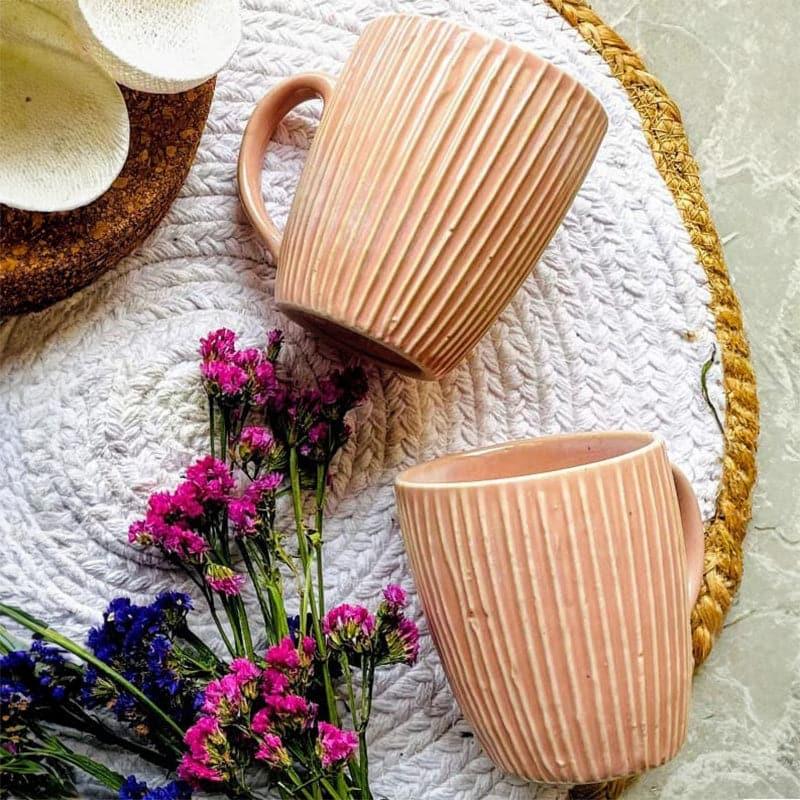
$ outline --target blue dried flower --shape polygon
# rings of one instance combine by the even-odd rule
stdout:
[[[181,781],[174,781],[162,787],[149,788],[145,782],[139,781],[132,775],[125,779],[119,793],[118,800],[190,800],[191,796],[190,786]]]
[[[166,592],[158,595],[151,605],[140,606],[123,597],[112,600],[105,613],[103,624],[90,630],[87,640],[88,645],[97,657],[113,667],[182,725],[190,724],[196,713],[196,692],[192,683],[182,678],[174,651],[173,639],[177,629],[184,624],[186,615],[191,608],[189,595],[177,592]],[[90,668],[86,670],[81,699],[86,707],[109,706],[119,719],[138,725],[146,722],[146,714],[133,697],[100,676],[96,670]]]

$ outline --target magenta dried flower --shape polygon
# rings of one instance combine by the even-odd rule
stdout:
[[[408,601],[406,592],[401,586],[394,584],[390,584],[385,588],[383,593],[385,609],[392,613],[399,613],[402,609],[406,607]]]
[[[204,379],[207,392],[211,395],[230,401],[239,399],[248,385],[249,375],[245,370],[235,364],[225,361],[209,361],[201,364],[201,373]]]
[[[264,361],[264,354],[256,348],[246,348],[236,352],[232,355],[232,362],[250,374]]]
[[[303,637],[298,646],[291,637],[287,636],[280,643],[269,648],[264,656],[270,674],[278,673],[284,675],[289,683],[294,687],[305,684],[308,679],[316,650],[316,643],[312,637]]]
[[[356,732],[342,729],[323,721],[318,724],[318,738],[316,746],[316,752],[324,769],[333,769],[343,764],[353,757],[358,747],[358,738]]]
[[[385,630],[384,637],[385,644],[388,651],[388,660],[381,663],[403,663],[409,665],[416,663],[419,653],[419,631],[415,622],[405,617],[400,617]]]
[[[278,398],[281,393],[281,384],[278,378],[274,364],[271,361],[267,360],[262,362],[253,370],[253,380],[254,386],[253,399],[254,403],[261,406],[270,404]]]
[[[183,560],[197,560],[210,548],[202,535],[192,528],[198,507],[202,510],[192,489],[182,484],[176,493],[158,492],[150,496],[146,518],[135,522],[129,527],[128,537],[130,542],[144,547],[157,545],[167,553]],[[187,510],[194,516],[187,516]]]
[[[268,666],[280,671],[287,672],[300,668],[300,657],[297,649],[291,637],[286,636],[279,644],[270,647],[265,654],[265,660]]]
[[[205,337],[201,338],[199,351],[203,361],[221,360],[225,360],[233,356],[235,349],[236,334],[232,331],[226,328],[222,328],[211,332]]]
[[[271,329],[267,335],[267,356],[269,360],[274,361],[278,358],[284,341],[284,333],[279,329]]]
[[[257,457],[262,459],[268,456],[276,443],[273,434],[268,428],[261,426],[249,426],[242,429],[239,439],[239,444],[240,458],[244,461],[248,461],[253,460]],[[244,449],[245,455],[242,452]]]
[[[235,530],[236,536],[248,536],[256,534],[256,525],[257,509],[256,504],[246,493],[241,497],[230,500],[228,504],[228,511],[229,519]]]
[[[202,503],[222,503],[226,501],[235,487],[235,481],[227,464],[221,460],[209,455],[200,459],[187,469],[186,474],[187,481],[195,487],[197,496]]]
[[[243,575],[235,573],[232,569],[226,566],[212,563],[208,565],[205,576],[206,583],[217,593],[227,596],[235,596],[239,595],[246,579]]]
[[[250,536],[256,533],[258,515],[260,506],[264,503],[274,502],[275,493],[284,481],[283,473],[275,471],[265,474],[250,483],[243,493],[241,497],[232,499],[228,503],[229,518],[238,536]]]
[[[230,776],[235,765],[227,738],[218,721],[211,717],[202,716],[188,729],[184,737],[184,743],[189,747],[189,752],[185,754],[177,770],[178,777],[195,787],[200,787],[205,783],[218,783],[226,781]]]
[[[240,658],[232,660],[227,675],[208,683],[204,691],[203,713],[211,715],[219,721],[228,724],[238,717],[249,712],[252,701],[258,696],[261,670],[248,659]]]
[[[323,619],[323,630],[327,637],[331,648],[336,649],[348,649],[359,653],[369,650],[372,645],[372,635],[375,629],[375,618],[364,607],[347,604],[342,604],[330,610]]]
[[[273,733],[265,733],[259,741],[259,745],[255,754],[256,759],[275,769],[281,769],[287,767],[291,764],[291,759],[288,752],[279,736]]]
[[[185,481],[177,486],[171,496],[172,508],[172,512],[180,515],[188,519],[196,519],[202,516],[204,512],[204,507],[199,495],[198,489],[196,485],[189,481]]]
[[[285,672],[272,668],[267,668],[262,672],[260,686],[261,695],[265,698],[274,695],[285,694],[289,689],[289,679]]]
[[[259,734],[269,731],[276,731],[281,733],[294,732],[301,732],[309,728],[316,719],[317,711],[317,706],[301,695],[293,694],[275,694],[264,697],[265,707],[252,716],[251,727],[254,732]]]

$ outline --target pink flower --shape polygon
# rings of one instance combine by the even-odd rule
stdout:
[[[193,485],[200,501],[204,503],[217,502],[222,502],[226,500],[235,486],[235,481],[228,466],[224,462],[209,455],[200,459],[187,469],[186,473],[187,481]]]
[[[194,788],[199,788],[205,783],[218,783],[224,780],[223,776],[216,770],[200,761],[185,753],[177,769],[177,776]]]
[[[253,732],[257,734],[263,734],[269,731],[271,727],[270,710],[267,708],[263,708],[254,714],[251,720],[250,726]]]
[[[254,481],[246,488],[241,497],[229,500],[228,507],[229,518],[239,536],[248,536],[256,533],[258,511],[259,507],[267,496],[271,496],[283,481],[283,474],[279,472],[270,472],[260,477]]]
[[[262,362],[264,357],[261,351],[256,348],[246,348],[233,354],[232,361],[236,365],[250,373],[258,367]]]
[[[250,426],[243,428],[239,438],[239,444],[240,456],[245,460],[252,460],[256,457],[261,458],[267,456],[275,444],[275,439],[272,433],[268,428],[259,426]],[[244,448],[246,456],[241,454]]]
[[[178,514],[189,519],[202,517],[204,511],[204,507],[198,496],[198,489],[196,485],[189,481],[185,481],[177,486],[171,496],[172,506],[172,513]]]
[[[204,338],[200,339],[200,345],[199,352],[204,361],[223,359],[231,357],[234,353],[235,347],[236,334],[232,331],[226,328],[222,328],[211,332]]]
[[[165,527],[159,543],[166,552],[176,555],[181,558],[190,560],[198,558],[209,550],[208,544],[200,534],[176,524]]]
[[[255,391],[253,397],[254,402],[259,405],[265,405],[276,396],[280,388],[280,383],[277,376],[274,364],[271,361],[267,360],[258,364],[253,371],[254,387]]]
[[[274,734],[266,733],[261,740],[258,748],[255,754],[256,759],[264,762],[274,768],[284,768],[290,765],[291,761],[289,754],[284,746],[280,737]]]
[[[247,712],[252,701],[258,694],[258,682],[261,672],[257,666],[247,659],[239,658],[233,660],[230,665],[228,674],[207,684],[204,690],[204,701],[201,711],[206,714],[212,715],[218,721],[228,723],[238,716]]]
[[[263,697],[280,694],[287,692],[289,687],[289,678],[284,673],[272,668],[268,668],[261,674],[261,692]]]
[[[375,629],[375,619],[364,607],[347,604],[343,604],[330,610],[323,619],[323,629],[328,638],[330,646],[334,649],[350,649],[356,652],[362,652],[371,648],[372,642],[372,635]]]
[[[326,377],[319,381],[320,397],[321,402],[325,405],[333,405],[340,399],[341,393],[338,387],[330,377]]]
[[[184,743],[188,746],[190,756],[206,764],[211,756],[208,746],[215,740],[220,738],[225,739],[218,721],[212,717],[202,716],[184,734]]]
[[[388,611],[397,613],[407,605],[407,595],[404,589],[398,585],[390,584],[384,590],[383,594],[384,598],[384,602]]]
[[[400,616],[384,633],[385,641],[389,654],[388,663],[403,663],[411,665],[417,661],[419,653],[419,632],[416,623],[406,617]]]
[[[132,544],[137,544],[146,548],[154,543],[152,534],[145,520],[137,520],[130,525],[128,532],[128,541]]]
[[[266,708],[254,715],[251,727],[256,724],[265,729],[272,728],[278,731],[302,731],[309,727],[316,717],[317,706],[299,695],[293,694],[271,695],[264,697]],[[254,731],[259,732],[255,727],[252,727]]]
[[[146,518],[135,522],[129,527],[128,538],[130,542],[146,547],[154,544],[160,547],[166,552],[187,560],[196,560],[208,550],[208,545],[203,536],[191,529],[194,522],[192,517],[202,515],[203,510],[195,498],[193,485],[181,484],[174,493],[164,492],[156,492],[149,498]]]
[[[229,667],[229,671],[237,680],[241,684],[258,679],[261,675],[261,671],[258,666],[248,659],[244,658],[236,658],[231,663]]]
[[[318,738],[316,750],[324,769],[329,769],[337,767],[352,758],[358,747],[358,737],[354,731],[344,730],[323,721],[318,724]]]
[[[226,566],[217,564],[209,564],[206,571],[205,578],[206,583],[216,592],[228,596],[234,596],[239,595],[245,582],[245,576],[235,573],[232,569]]]
[[[220,360],[204,362],[201,366],[201,373],[205,381],[207,391],[213,395],[219,395],[226,399],[237,399],[247,386],[249,379],[248,373],[243,369],[235,364]]]
[[[273,492],[278,489],[283,481],[283,473],[275,471],[266,474],[258,478],[248,488],[252,487],[252,491],[262,497],[265,493]]]
[[[291,637],[286,636],[280,643],[269,648],[266,653],[265,658],[266,663],[271,667],[280,671],[286,672],[300,668],[300,659],[297,650]]]
[[[235,529],[235,533],[240,536],[246,536],[253,535],[256,531],[257,506],[246,492],[242,497],[230,500],[228,504],[228,515],[231,523]]]
[[[185,732],[184,741],[190,751],[184,755],[178,767],[178,775],[197,789],[204,783],[218,783],[229,779],[234,764],[228,741],[218,721],[212,717],[202,716]]]

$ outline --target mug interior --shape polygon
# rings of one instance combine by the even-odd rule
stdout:
[[[498,481],[537,475],[581,467],[627,456],[653,444],[656,440],[652,434],[639,432],[607,432],[558,435],[511,442],[464,453],[446,456],[408,469],[397,478],[398,483],[418,485],[468,483]]]

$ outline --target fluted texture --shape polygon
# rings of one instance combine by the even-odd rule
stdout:
[[[446,375],[475,346],[528,275],[565,214],[590,165],[607,125],[601,104],[577,81],[528,51],[445,22],[411,16],[391,16],[370,24],[357,43],[320,125],[302,177],[281,248],[276,298],[285,308],[309,310],[324,328],[337,323],[381,343],[371,353],[424,378]]]
[[[590,782],[642,771],[672,758],[685,739],[692,665],[684,547],[676,495],[664,449],[659,445],[626,460],[572,473],[567,481],[555,473],[516,481],[397,488],[401,525],[426,616],[454,693],[490,757],[508,773],[546,782]]]

